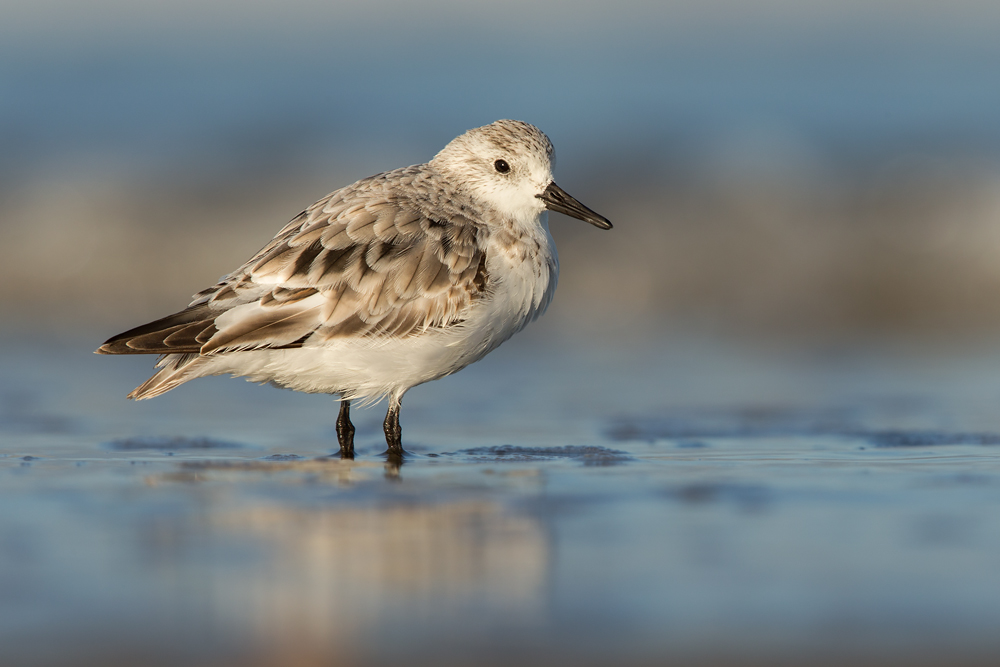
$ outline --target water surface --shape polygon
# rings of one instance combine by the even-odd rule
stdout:
[[[697,664],[979,663],[1000,650],[995,631],[1000,618],[1000,414],[1000,356],[982,353],[937,358],[866,353],[782,354],[692,338],[575,338],[542,326],[454,377],[413,390],[403,403],[404,442],[411,453],[401,467],[385,462],[380,409],[356,412],[359,454],[353,462],[336,457],[333,401],[222,378],[199,380],[152,402],[130,403],[123,395],[146,377],[152,359],[92,357],[99,334],[44,341],[12,338],[3,350],[0,392],[0,642],[7,660],[21,664],[543,664],[658,664],[675,659]]]

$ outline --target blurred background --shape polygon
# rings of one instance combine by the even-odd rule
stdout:
[[[23,665],[639,665],[993,665],[1000,654],[1000,456],[1000,48],[997,0],[761,0],[428,2],[304,0],[0,0],[0,282],[0,622],[0,663]],[[128,402],[123,395],[149,375],[152,358],[91,355],[106,337],[173,311],[259,249],[293,216],[326,193],[377,172],[426,161],[456,135],[500,118],[525,119],[547,132],[558,150],[558,184],[616,224],[608,233],[556,214],[550,219],[562,266],[558,294],[547,316],[475,366],[407,394],[402,420],[408,457],[402,469],[383,460],[382,409],[356,410],[358,460],[336,458],[333,401],[216,377],[197,381],[154,401]]]
[[[618,322],[788,340],[919,339],[959,345],[1000,335],[1000,167],[999,4],[985,0],[899,0],[827,2],[776,0],[461,3],[262,1],[255,2],[6,0],[0,7],[0,272],[4,326],[24,330],[92,325],[108,333],[186,305],[187,297],[244,261],[300,210],[327,192],[379,171],[425,161],[462,130],[507,117],[531,121],[549,134],[558,149],[558,182],[617,225],[605,234],[556,215],[551,222],[564,267],[550,325]]]

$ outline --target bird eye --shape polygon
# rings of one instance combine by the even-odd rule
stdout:
[[[494,162],[494,166],[497,172],[504,174],[508,173],[510,170],[510,166],[504,159],[499,159]]]

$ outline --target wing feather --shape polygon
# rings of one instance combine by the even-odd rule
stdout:
[[[195,343],[193,337],[182,339],[174,334],[183,331],[201,330],[212,325],[214,318],[208,306],[202,304],[192,306],[185,310],[124,332],[107,340],[96,352],[104,354],[137,354],[197,351],[202,345]]]
[[[452,204],[440,180],[426,164],[366,179],[327,196],[301,213],[245,265],[197,295],[188,309],[112,338],[99,350],[108,353],[185,353],[216,354],[231,350],[295,347],[345,336],[411,336],[432,327],[444,327],[462,320],[467,309],[489,289],[485,255],[487,229],[477,222],[480,213]]]

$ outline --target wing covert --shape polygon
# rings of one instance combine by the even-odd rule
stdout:
[[[462,320],[469,306],[490,288],[486,268],[484,229],[477,214],[455,203],[437,182],[425,164],[368,178],[326,196],[298,215],[242,267],[196,295],[188,309],[112,338],[99,350],[106,353],[216,353],[238,350],[299,347],[310,341],[320,342],[346,336],[409,336],[432,327],[444,327]]]
[[[197,300],[226,309],[214,322],[219,331],[202,347],[203,354],[224,350],[300,345],[307,339],[326,340],[344,336],[405,336],[429,328],[447,326],[463,318],[465,309],[488,288],[480,225],[462,215],[451,214],[444,220],[430,217],[417,205],[387,197],[352,197],[340,190],[304,211],[240,270],[209,291],[200,294]]]

